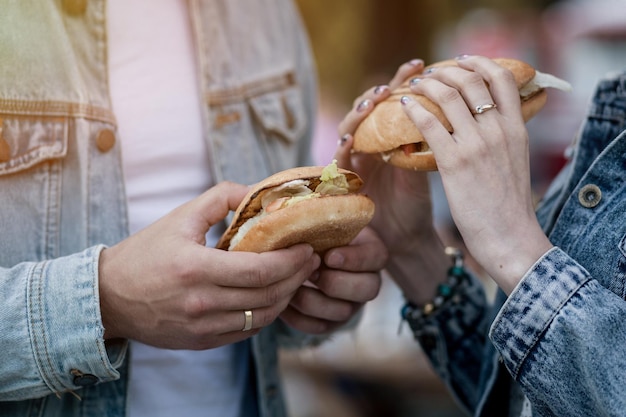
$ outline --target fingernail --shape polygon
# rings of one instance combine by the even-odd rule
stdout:
[[[344,146],[346,142],[347,142],[351,135],[349,134],[345,134],[338,140],[337,145],[338,146]]]
[[[420,78],[414,78],[412,79],[411,79],[409,83],[411,85],[409,86],[414,86],[418,84],[418,83],[422,81],[422,79]]]
[[[332,251],[325,260],[327,262],[325,262],[328,267],[338,269],[344,266],[345,259],[343,255],[336,251]]]
[[[363,101],[357,106],[357,112],[361,112],[365,110],[371,106],[371,100],[367,99]]]
[[[430,74],[436,71],[438,69],[435,67],[431,67],[427,69],[423,72],[426,74]]]
[[[421,65],[425,62],[423,60],[419,59],[413,59],[408,62],[410,65],[417,66]]]
[[[374,89],[374,93],[377,95],[378,95],[385,91],[389,89],[390,88],[386,85],[379,85]]]
[[[463,60],[469,58],[470,55],[466,54],[460,54],[455,57],[456,60]]]
[[[400,100],[400,101],[402,105],[406,105],[412,101],[412,98],[408,96],[402,96]]]

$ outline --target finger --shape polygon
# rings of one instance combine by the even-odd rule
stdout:
[[[501,114],[521,119],[521,103],[519,97],[519,92],[513,75],[511,71],[499,65],[494,61],[488,58],[479,56],[462,56],[456,60],[460,67],[473,71],[481,75],[488,84],[491,96],[498,105],[498,109]]]
[[[475,112],[476,107],[482,105],[495,103],[495,99],[491,95],[484,78],[480,73],[454,66],[449,66],[445,67],[435,67],[426,77],[438,80],[444,84],[454,88],[460,92],[461,96],[470,112]]]
[[[183,209],[192,213],[188,216],[197,216],[205,222],[206,226],[206,231],[211,226],[221,221],[228,215],[229,211],[234,211],[241,202],[250,189],[248,186],[231,182],[225,181],[219,183],[208,190],[195,199],[184,205]]]
[[[324,294],[333,299],[361,303],[373,300],[378,295],[381,284],[381,277],[379,272],[361,272],[357,273],[331,269],[323,269],[315,284]]]
[[[299,244],[288,248],[258,254],[250,252],[230,251],[220,251],[220,256],[208,258],[206,267],[213,270],[222,271],[215,283],[227,287],[258,288],[265,287],[297,274],[303,267],[311,273],[320,265],[320,257],[313,252],[313,248],[307,244]]]
[[[459,90],[444,83],[435,78],[414,78],[410,84],[411,91],[416,94],[425,96],[440,107],[445,117],[452,127],[452,131],[463,131],[464,134],[470,133],[466,129],[471,129],[475,131],[477,127],[475,123],[476,121],[473,115],[470,111],[465,100]]]
[[[420,131],[431,149],[437,161],[438,165],[442,162],[441,158],[448,152],[454,152],[453,148],[455,143],[450,134],[434,114],[428,111],[417,101],[408,96],[401,97],[402,108]]]
[[[377,103],[389,96],[390,92],[389,88],[386,86],[379,86],[373,88],[355,100],[355,104],[351,110],[346,115],[343,120],[339,123],[338,130],[340,137],[348,133],[353,133],[361,122],[371,113]]]
[[[424,68],[424,61],[420,59],[414,59],[405,63],[400,66],[392,79],[389,83],[389,86],[391,90],[398,88],[402,83],[410,77],[414,76],[421,73]]]
[[[340,139],[337,144],[337,145],[333,159],[337,160],[337,165],[338,167],[353,171],[354,169],[352,163],[351,157],[351,153],[353,142],[353,136],[350,134],[344,134]]]
[[[294,309],[303,316],[311,318],[331,321],[336,322],[344,322],[350,319],[354,313],[359,308],[354,303],[344,300],[329,297],[319,290],[315,288],[302,286],[290,301],[288,309]]]
[[[379,271],[384,267],[388,259],[388,254],[385,245],[372,228],[366,226],[349,245],[331,249],[324,255],[324,264],[330,268],[356,272],[362,272]]]
[[[334,327],[337,327],[337,324],[326,320],[304,315],[296,309],[289,305],[280,315],[280,319],[286,324],[295,329],[308,334],[319,335],[328,333],[332,331]]]

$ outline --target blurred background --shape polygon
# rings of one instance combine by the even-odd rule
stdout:
[[[491,57],[513,57],[527,61],[543,72],[551,73],[570,82],[575,89],[570,92],[549,91],[548,105],[527,125],[530,134],[532,180],[535,193],[539,197],[564,163],[566,154],[579,126],[592,91],[598,79],[610,71],[626,68],[626,0],[340,0],[297,0],[311,39],[320,78],[320,101],[314,152],[317,163],[326,164],[331,160],[338,137],[337,125],[361,93],[374,85],[387,83],[401,64],[414,58],[422,58],[427,64],[462,54],[479,54]],[[390,279],[384,275],[382,289],[378,298],[367,306],[362,320],[355,332],[338,335],[320,347],[294,352],[281,352],[281,364],[285,377],[288,406],[293,417],[402,417],[406,416],[453,417],[465,415],[433,373],[406,326],[400,333],[399,310],[405,300]],[[447,244],[463,246],[450,218],[437,174],[431,176],[435,201],[435,216],[439,230]],[[482,277],[491,295],[496,291],[493,283],[472,263],[473,269]]]

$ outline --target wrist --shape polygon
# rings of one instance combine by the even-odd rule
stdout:
[[[450,303],[460,304],[462,296],[461,295],[463,288],[467,286],[470,279],[464,267],[463,254],[458,248],[447,247],[445,252],[451,259],[451,264],[448,269],[446,275],[447,279],[443,282],[437,285],[437,290],[435,296],[427,302],[419,304],[407,299],[406,303],[401,310],[401,315],[402,319],[408,322],[416,337],[418,337],[426,319],[440,310],[441,308]]]
[[[445,281],[447,271],[450,265],[449,257],[445,252],[445,246],[434,232],[429,238],[420,240],[411,245],[404,246],[402,252],[397,251],[390,253],[390,257],[386,268],[407,299],[417,304],[425,303],[434,296],[437,290],[437,286]]]

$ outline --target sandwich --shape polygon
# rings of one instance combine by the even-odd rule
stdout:
[[[300,243],[309,243],[317,253],[323,253],[332,248],[349,244],[370,221],[374,214],[374,203],[370,198],[358,192],[364,183],[356,173],[338,168],[335,161],[325,167],[316,166],[293,168],[274,174],[252,187],[237,209],[229,226],[216,245],[217,248],[233,251],[249,251],[258,253],[284,248]]]
[[[402,96],[410,96],[438,118],[443,125],[452,133],[452,128],[440,107],[424,96],[412,93],[409,87],[408,79],[385,100],[378,104],[360,124],[354,134],[353,151],[358,152],[377,154],[386,162],[402,168],[425,171],[437,170],[434,156],[420,132],[403,110],[400,101]],[[528,121],[542,109],[547,100],[546,88],[554,88],[566,91],[572,90],[570,84],[552,75],[539,72],[526,62],[508,58],[495,58],[495,62],[513,73],[520,94],[521,108],[524,121]],[[456,60],[446,60],[428,66],[424,70],[434,67],[458,65]]]

